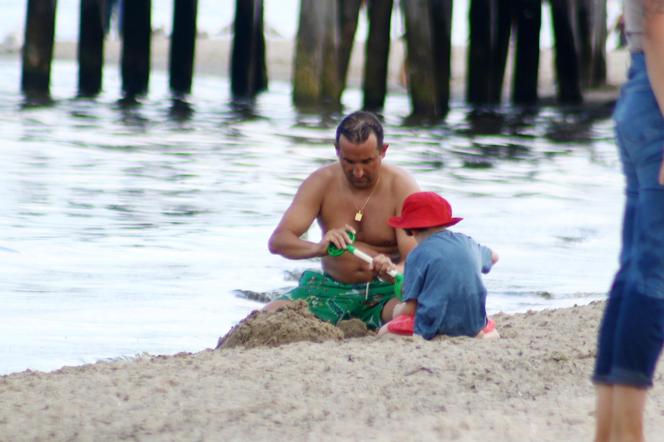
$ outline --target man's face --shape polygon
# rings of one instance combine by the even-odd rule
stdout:
[[[337,154],[343,171],[351,186],[361,189],[370,187],[377,179],[382,160],[385,157],[386,145],[378,147],[375,134],[371,133],[367,140],[358,144],[353,144],[343,136],[340,137],[337,149]]]

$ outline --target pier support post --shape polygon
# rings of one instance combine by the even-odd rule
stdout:
[[[501,100],[502,94],[502,85],[507,53],[507,47],[510,30],[511,2],[503,0],[471,0],[469,12],[470,40],[468,55],[467,82],[467,101],[474,105],[498,104]]]
[[[555,42],[555,68],[557,76],[558,98],[561,103],[568,104],[574,104],[582,102],[582,97],[580,83],[580,77],[579,58],[574,36],[574,25],[572,19],[572,11],[573,0],[550,0],[551,5]]]
[[[347,73],[349,65],[357,27],[359,12],[362,0],[339,0],[339,79],[343,90],[347,81]],[[391,0],[386,1],[391,2]]]
[[[37,99],[48,99],[50,94],[50,73],[53,54],[55,19],[57,0],[28,0],[23,48],[22,53],[22,69],[21,86],[23,94],[28,98]]]
[[[177,98],[181,98],[191,93],[197,29],[196,23],[197,17],[198,0],[174,0],[173,25],[170,41],[169,64],[169,84],[172,94]]]
[[[541,14],[542,0],[517,0],[513,9],[515,14],[517,33],[514,72],[512,94],[512,101],[517,104],[526,105],[536,104],[538,100],[538,79],[540,46],[539,41],[541,25]]]
[[[383,108],[387,89],[388,61],[389,57],[391,20],[393,5],[393,0],[368,0],[368,9],[369,31],[365,47],[365,61],[363,71],[363,108],[369,110],[378,110]]]
[[[442,115],[446,114],[449,109],[451,69],[451,40],[452,18],[452,0],[431,0],[431,8],[434,68],[434,72],[438,104]]]
[[[574,34],[579,58],[579,67],[582,86],[584,88],[590,87],[592,82],[593,59],[592,58],[593,53],[592,42],[592,22],[593,18],[592,14],[593,6],[592,4],[594,0],[574,0],[572,19],[573,19]]]
[[[265,40],[263,30],[263,0],[236,0],[236,5],[233,43],[231,59],[231,92],[234,99],[252,99],[260,92],[267,88],[267,71],[265,57]]]
[[[302,0],[299,20],[293,81],[293,101],[296,106],[305,107],[323,106],[329,108],[339,108],[342,89],[339,74],[339,53],[338,0]]]
[[[125,99],[132,100],[147,93],[150,73],[151,14],[151,0],[127,0],[122,2],[122,49],[121,64],[122,90]]]
[[[79,65],[78,82],[78,95],[84,97],[93,97],[99,94],[102,88],[102,76],[104,60],[104,18],[107,0],[81,0],[80,7],[80,18],[78,48],[78,61]]]
[[[593,0],[592,39],[592,58],[593,62],[592,66],[591,83],[593,87],[601,86],[606,84],[607,76],[606,45],[607,36],[608,32],[607,27],[607,0]]]
[[[441,63],[434,58],[440,54],[437,50],[438,42],[433,42],[436,35],[434,31],[434,19],[432,18],[433,6],[431,0],[403,0],[401,4],[406,25],[407,71],[408,85],[413,115],[435,117],[443,115],[447,109],[447,102],[441,104],[439,90],[440,77],[438,70]]]

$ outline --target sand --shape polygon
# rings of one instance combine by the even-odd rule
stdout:
[[[496,341],[441,337],[428,342],[418,337],[366,337],[342,339],[332,336],[322,342],[303,341],[277,346],[238,347],[169,356],[145,356],[62,369],[50,373],[26,372],[0,377],[0,440],[17,441],[125,440],[174,441],[208,440],[217,441],[393,440],[514,441],[591,441],[593,430],[594,391],[589,379],[594,361],[596,333],[603,303],[595,303],[587,306],[510,315],[498,314],[495,318],[502,338]],[[660,367],[647,403],[646,430],[652,441],[664,434],[664,370]]]

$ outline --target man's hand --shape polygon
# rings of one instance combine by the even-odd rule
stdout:
[[[319,256],[326,256],[328,247],[330,244],[334,244],[338,249],[344,249],[353,243],[348,233],[350,230],[354,235],[357,231],[351,226],[347,224],[344,227],[332,229],[327,231],[319,243],[320,251]]]
[[[392,282],[393,278],[388,274],[392,271],[398,271],[397,266],[392,262],[390,258],[383,254],[379,254],[373,257],[372,269],[381,279],[385,279]]]
[[[659,184],[664,186],[664,157],[663,159],[660,167],[659,180]]]

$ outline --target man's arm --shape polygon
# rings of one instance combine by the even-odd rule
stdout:
[[[644,49],[650,82],[658,103],[660,110],[664,117],[664,0],[645,0],[645,5],[646,13],[644,25]],[[659,182],[664,186],[664,160],[660,167]]]
[[[304,259],[321,256],[320,244],[301,239],[301,237],[308,230],[318,214],[321,205],[322,191],[324,181],[319,170],[311,175],[301,184],[290,205],[272,234],[268,242],[269,251],[274,254],[278,254],[290,259]]]
[[[352,243],[347,233],[348,230],[355,232],[351,226],[346,226],[326,232],[320,242],[307,241],[301,238],[307,231],[318,215],[320,210],[327,180],[325,176],[326,171],[320,170],[310,175],[300,186],[291,204],[284,214],[280,222],[272,234],[268,242],[269,252],[291,259],[304,259],[326,256],[329,243],[333,243],[339,248],[343,248]]]

